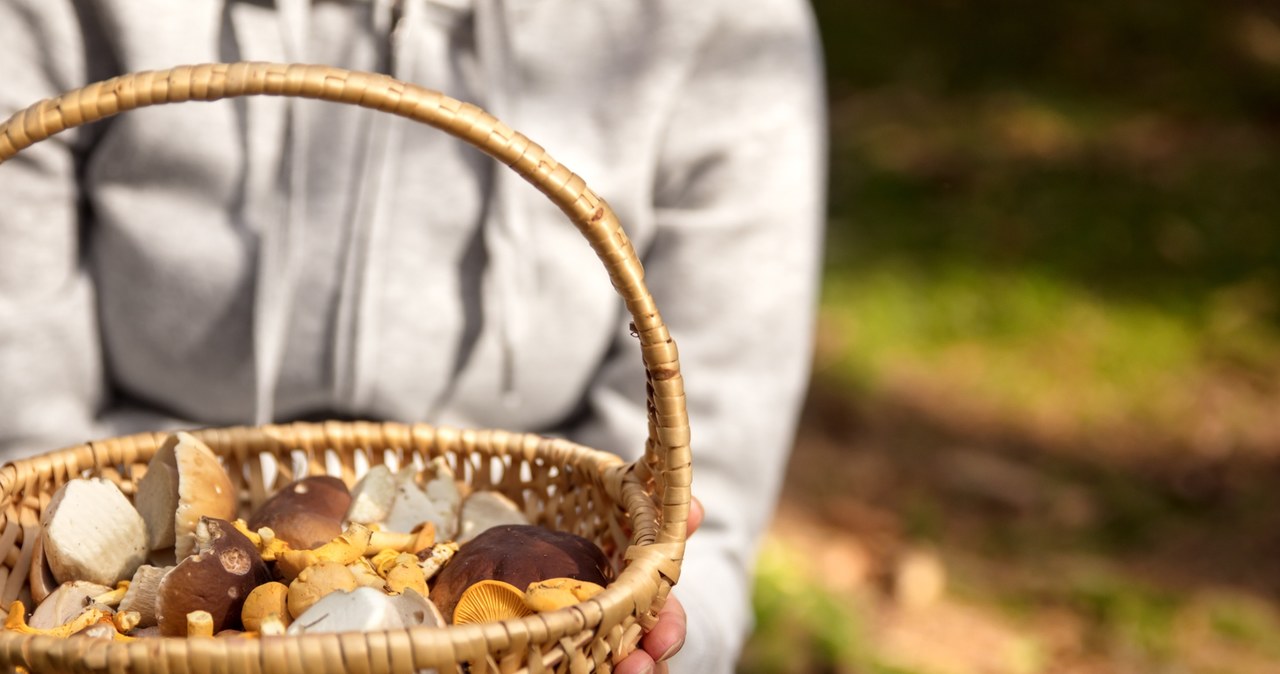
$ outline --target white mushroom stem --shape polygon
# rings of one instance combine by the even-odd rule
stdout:
[[[426,558],[419,561],[419,565],[422,569],[426,580],[429,580],[437,574],[440,570],[457,552],[459,548],[459,544],[452,541],[435,544]]]
[[[393,550],[397,552],[416,553],[434,545],[436,538],[436,532],[434,524],[426,521],[416,532],[404,533],[389,531],[373,531],[370,537],[368,546],[365,551],[365,556],[371,556],[386,550]]]
[[[263,636],[280,636],[286,634],[287,626],[280,614],[269,614],[262,619],[259,629],[259,633]]]
[[[201,610],[197,610],[187,614],[187,636],[191,638],[200,637],[213,637],[213,619],[209,612]]]

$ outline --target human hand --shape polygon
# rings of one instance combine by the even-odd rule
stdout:
[[[687,624],[686,613],[673,591],[658,614],[658,623],[640,640],[640,648],[619,662],[615,670],[615,674],[666,674],[668,667],[666,661],[677,653],[684,644]],[[692,535],[700,525],[704,514],[703,508],[697,497],[691,498],[688,525],[688,535]]]

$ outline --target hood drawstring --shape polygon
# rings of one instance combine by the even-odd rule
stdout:
[[[367,409],[372,396],[372,379],[365,374],[374,371],[376,351],[366,332],[379,323],[376,314],[379,304],[372,292],[379,285],[369,277],[378,269],[371,262],[375,242],[386,218],[384,186],[395,183],[399,164],[394,153],[402,133],[404,119],[370,111],[365,114],[364,149],[359,170],[356,200],[349,229],[351,234],[345,255],[337,307],[333,355],[334,386],[337,403],[352,415]],[[406,23],[414,13],[413,2],[404,3],[400,0],[372,0],[373,26],[376,35],[385,36],[390,44],[388,59],[392,76],[399,77],[400,70],[410,60],[405,49],[413,41],[400,39]]]
[[[371,332],[378,325],[375,273],[376,242],[388,219],[385,192],[397,183],[399,164],[396,153],[406,120],[370,112],[357,183],[358,191],[343,265],[337,309],[333,353],[334,388],[340,412],[364,414],[372,402],[377,346]],[[284,162],[287,196],[283,217],[268,218],[262,227],[254,315],[256,422],[262,424],[272,421],[275,395],[283,362],[305,228],[306,175],[305,106],[286,98],[287,111]],[[458,15],[472,8],[485,109],[515,129],[515,67],[503,0],[371,0],[374,31],[389,40],[389,74],[404,81],[417,82],[419,60],[449,58],[443,50],[423,55],[424,24],[434,11]],[[499,341],[500,389],[504,405],[516,406],[518,350],[528,314],[520,295],[533,287],[534,267],[527,250],[530,240],[526,215],[518,203],[518,175],[496,166],[483,240],[489,257],[484,322]],[[276,0],[287,61],[307,62],[311,0]]]
[[[490,216],[494,223],[484,230],[484,240],[489,255],[490,301],[485,313],[486,321],[493,326],[499,340],[501,373],[500,389],[502,403],[509,408],[521,404],[518,391],[519,348],[527,322],[527,299],[521,295],[532,291],[536,282],[531,238],[525,210],[518,203],[520,190],[528,188],[519,184],[520,176],[503,166],[497,166],[493,182],[492,209]],[[485,106],[489,112],[512,128],[518,128],[516,61],[513,57],[513,44],[503,0],[476,0],[476,28],[477,47],[485,93]]]
[[[305,227],[305,183],[307,160],[304,107],[286,98],[287,116],[285,130],[284,172],[287,197],[282,216],[266,219],[260,232],[260,251],[258,259],[253,334],[255,373],[255,423],[264,424],[273,421],[275,396],[283,361]],[[280,23],[286,59],[292,62],[304,62],[309,31],[310,0],[279,0]]]

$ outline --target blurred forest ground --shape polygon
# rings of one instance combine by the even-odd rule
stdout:
[[[1243,673],[1280,671],[1280,6],[1263,0],[1086,2],[991,0],[816,0],[829,72],[832,162],[829,247],[814,385],[777,521],[757,572],[757,633],[748,648],[742,672],[864,672],[874,674]]]

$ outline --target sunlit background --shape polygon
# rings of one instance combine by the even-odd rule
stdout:
[[[758,630],[741,668],[745,674],[816,671],[897,674],[1169,673],[1214,674],[1280,672],[1280,4],[1263,1],[816,0],[829,69],[832,158],[829,251],[814,385],[779,517],[767,541],[756,581]]]

